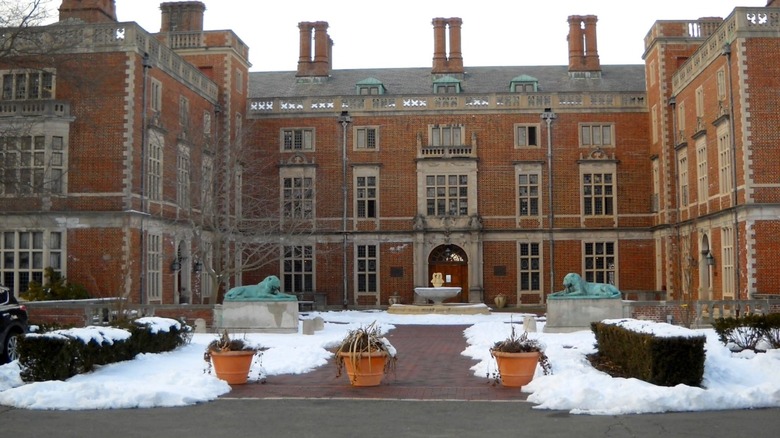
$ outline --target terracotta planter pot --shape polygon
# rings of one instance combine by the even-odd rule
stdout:
[[[354,386],[379,386],[384,375],[384,369],[387,358],[387,352],[360,353],[356,359],[356,363],[354,363],[350,354],[342,352],[338,355],[343,358],[345,368],[351,384]]]
[[[247,382],[249,372],[255,352],[251,350],[243,350],[239,351],[226,351],[222,352],[212,351],[210,353],[212,363],[216,374],[219,379],[224,380],[229,384],[233,385],[244,384]]]
[[[495,357],[500,375],[501,385],[509,387],[521,387],[529,383],[533,379],[535,371],[539,358],[539,352],[521,353],[508,353],[491,350],[492,357]]]

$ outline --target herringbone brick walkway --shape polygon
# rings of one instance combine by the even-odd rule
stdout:
[[[395,374],[388,374],[379,387],[352,387],[346,374],[336,379],[337,370],[332,360],[326,365],[306,374],[269,376],[265,384],[250,383],[245,385],[237,385],[222,398],[345,398],[376,399],[502,401],[524,401],[527,395],[518,389],[492,385],[486,376],[476,377],[470,369],[476,362],[460,353],[468,346],[462,332],[469,326],[436,325],[432,326],[418,325],[398,325],[386,335],[398,351],[398,360]]]

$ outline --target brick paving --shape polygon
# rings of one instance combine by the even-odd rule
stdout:
[[[395,373],[388,374],[379,387],[352,387],[346,374],[336,379],[336,368],[332,358],[326,365],[306,374],[269,376],[265,384],[253,383],[233,386],[232,391],[221,398],[296,398],[333,399],[338,398],[363,399],[450,400],[486,401],[526,401],[527,394],[518,389],[491,385],[486,376],[476,377],[470,369],[476,362],[460,353],[468,346],[462,332],[469,326],[443,325],[439,326],[411,325],[398,325],[386,335],[398,351],[398,360]]]

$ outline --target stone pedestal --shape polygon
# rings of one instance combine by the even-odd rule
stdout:
[[[561,298],[547,300],[547,320],[543,331],[547,333],[564,333],[591,329],[589,324],[606,319],[615,319],[624,318],[622,299],[604,298]]]
[[[214,324],[217,329],[227,329],[235,331],[266,333],[297,333],[299,314],[297,301],[227,301],[221,305],[216,305],[214,311]]]

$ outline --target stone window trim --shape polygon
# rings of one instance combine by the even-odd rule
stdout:
[[[146,184],[144,188],[145,192],[143,195],[150,200],[158,201],[162,200],[163,190],[163,162],[165,143],[164,135],[160,132],[150,128],[147,147]]]
[[[579,123],[579,146],[582,148],[615,148],[615,127],[613,122],[590,122],[588,123]]]
[[[310,293],[316,291],[314,281],[316,273],[315,268],[316,259],[315,254],[315,246],[303,244],[304,245],[286,245],[281,248],[282,254],[281,260],[282,284],[282,289],[288,294]]]
[[[22,69],[0,70],[0,74],[1,100],[47,100],[56,98],[56,70],[52,68],[45,68],[43,69]]]
[[[432,217],[459,216],[468,216],[469,212],[469,177],[467,173],[461,174],[429,174],[425,176],[426,204],[426,215]]]
[[[355,284],[357,294],[361,295],[366,294],[372,295],[380,293],[380,283],[379,279],[380,263],[380,254],[379,245],[375,243],[366,243],[363,242],[355,244],[355,271],[356,279]]]
[[[11,289],[15,296],[26,291],[31,280],[42,284],[45,268],[52,268],[56,272],[64,274],[66,270],[67,236],[66,230],[56,229],[0,229],[0,258],[3,262],[0,266],[0,282]]]
[[[581,209],[583,217],[617,217],[617,189],[618,185],[617,176],[617,161],[607,160],[601,160],[592,162],[581,161],[579,167],[580,186],[581,194],[580,198],[582,204]]]
[[[289,127],[280,129],[280,152],[295,152],[306,151],[311,152],[316,150],[316,128],[294,127]]]
[[[380,146],[380,129],[379,125],[369,125],[365,126],[353,126],[353,150],[356,151],[372,151],[370,152],[378,151]]]
[[[610,239],[595,239],[593,240],[587,240],[582,242],[582,250],[583,262],[582,271],[584,280],[593,283],[604,283],[611,284],[619,288],[618,281],[618,246],[617,241]]]
[[[379,165],[362,165],[360,166],[355,166],[353,171],[354,201],[354,215],[356,220],[376,220],[379,216],[379,196],[380,192],[379,181]]]
[[[148,233],[146,241],[146,252],[147,256],[146,263],[146,292],[148,301],[153,302],[162,303],[163,263],[163,238],[161,234],[155,233]]]
[[[10,135],[0,136],[0,196],[39,195],[61,195],[67,193],[68,147],[69,134],[66,129],[47,129],[44,133],[35,128],[32,132],[25,130],[23,135]],[[12,130],[4,134],[14,134]]]
[[[679,188],[679,200],[681,208],[687,208],[689,201],[689,174],[688,163],[687,148],[683,148],[678,151],[677,161],[679,180],[678,184]]]
[[[465,141],[465,126],[461,124],[434,124],[428,126],[428,146],[463,146]]]
[[[159,116],[162,110],[163,100],[163,86],[161,82],[155,78],[151,78],[150,83],[150,93],[149,108],[153,111]]]
[[[518,289],[522,292],[541,292],[543,287],[543,277],[542,273],[543,265],[543,246],[541,242],[535,241],[529,241],[525,242],[518,242],[517,247],[518,271]]]
[[[191,205],[191,194],[190,190],[191,182],[191,166],[190,149],[188,145],[181,143],[178,145],[177,162],[177,204],[179,208],[187,210]]]
[[[514,146],[516,149],[537,148],[541,148],[540,135],[540,124],[536,123],[514,123]]]
[[[708,151],[706,137],[699,137],[696,142],[696,160],[697,198],[696,202],[700,205],[708,203],[709,197],[709,184]]]
[[[730,128],[729,124],[722,124],[717,129],[718,164],[719,176],[718,180],[719,186],[719,195],[731,195],[734,187],[732,168],[733,164],[732,159]]]
[[[282,221],[289,220],[293,221],[298,220],[310,221],[316,219],[316,167],[310,166],[291,166],[280,168],[280,208]]]

